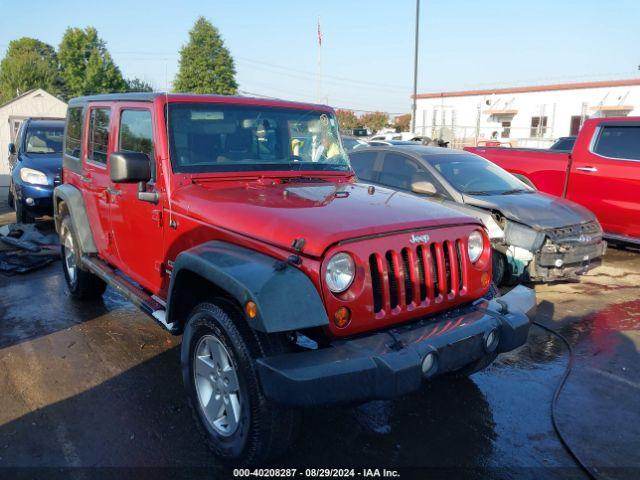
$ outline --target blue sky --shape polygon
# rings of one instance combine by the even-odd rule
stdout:
[[[95,26],[126,77],[140,77],[163,91],[176,74],[179,49],[198,15],[205,15],[221,32],[236,61],[237,77],[242,91],[296,100],[317,101],[317,21],[319,16],[323,35],[321,100],[334,106],[397,113],[409,111],[412,83],[415,0],[360,1],[232,1],[228,0],[171,2],[138,0],[80,1],[0,0],[0,56],[10,40],[24,36],[36,37],[57,47],[67,26]],[[640,1],[555,0],[421,0],[421,24],[419,92],[604,79],[640,76]]]

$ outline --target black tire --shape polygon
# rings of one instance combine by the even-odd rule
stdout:
[[[25,224],[30,223],[34,223],[35,221],[34,217],[29,214],[25,209],[21,201],[15,202],[16,222]]]
[[[207,445],[220,460],[228,464],[239,465],[256,465],[278,456],[286,451],[293,441],[299,420],[299,412],[277,405],[265,398],[260,387],[255,358],[286,351],[285,345],[279,338],[263,335],[242,324],[245,320],[239,311],[224,300],[217,300],[216,303],[200,303],[191,313],[184,332],[181,350],[181,360],[183,379],[190,405],[197,425]],[[212,338],[223,345],[235,373],[238,383],[236,402],[241,406],[235,431],[222,435],[208,419],[198,396],[194,366],[196,353],[202,343]],[[230,402],[228,402],[225,396],[224,415],[228,415]],[[200,376],[200,382],[208,375]],[[212,393],[209,402],[213,401]]]
[[[10,186],[7,197],[7,201],[9,208],[14,208],[14,199]]]
[[[506,259],[504,254],[492,248],[492,277],[493,283],[497,286],[502,285],[505,275],[505,271],[507,270]]]
[[[106,288],[106,283],[100,278],[88,271],[81,268],[78,264],[78,260],[81,255],[76,235],[72,227],[71,220],[68,213],[64,213],[61,221],[60,228],[61,257],[63,270],[65,279],[69,292],[74,299],[81,300],[92,300],[101,297]],[[68,262],[71,251],[73,254],[76,266],[73,274]],[[66,239],[66,235],[69,235],[71,239],[71,244]]]

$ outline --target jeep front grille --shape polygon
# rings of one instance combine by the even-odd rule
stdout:
[[[545,232],[550,239],[555,242],[561,242],[569,240],[575,240],[583,236],[591,237],[595,240],[599,240],[603,234],[600,226],[595,220],[587,223],[551,229]]]
[[[463,243],[460,239],[401,248],[400,252],[392,249],[381,253],[372,253],[369,257],[369,269],[372,283],[374,312],[377,314],[383,311],[389,313],[451,300],[465,293],[467,282],[467,272],[463,254]]]

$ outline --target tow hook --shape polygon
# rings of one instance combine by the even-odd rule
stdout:
[[[387,331],[386,333],[391,337],[393,341],[389,344],[387,345],[390,349],[394,351],[398,351],[404,348],[405,346],[395,333],[391,331]]]
[[[505,315],[509,313],[508,304],[504,301],[500,299],[492,299],[494,300],[499,304],[501,308],[499,313]]]

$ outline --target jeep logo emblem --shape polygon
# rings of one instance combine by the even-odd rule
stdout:
[[[410,239],[410,243],[414,244],[421,243],[428,243],[429,239],[430,239],[429,235],[425,234],[421,235],[415,235],[414,233]]]

